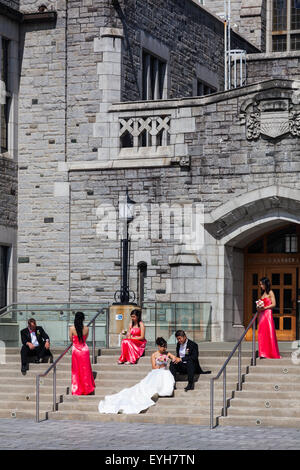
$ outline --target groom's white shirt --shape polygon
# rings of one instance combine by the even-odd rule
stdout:
[[[179,352],[179,357],[182,359],[184,356],[185,358],[187,345],[188,338],[185,343],[180,345]]]

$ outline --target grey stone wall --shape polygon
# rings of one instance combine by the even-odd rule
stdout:
[[[204,65],[207,69],[215,74],[218,80],[218,89],[222,91],[224,78],[224,27],[222,22],[191,0],[168,0],[162,3],[158,0],[138,0],[134,2],[120,1],[120,7],[117,11],[122,23],[125,35],[123,62],[124,78],[122,86],[122,100],[132,101],[141,99],[141,54],[142,42],[141,37],[142,31],[150,37],[161,42],[161,47],[167,48],[169,52],[169,70],[170,80],[168,94],[168,98],[172,98],[193,96],[193,83],[197,75],[196,71],[198,66]],[[239,36],[232,33],[232,48],[245,49],[253,52],[257,50]],[[159,46],[153,53],[160,55]]]
[[[259,54],[250,54],[247,58],[247,84],[255,83],[272,78],[285,78],[299,80],[300,76],[299,68],[300,64],[300,53],[299,52]]]
[[[231,0],[231,8],[230,15],[232,28],[239,32],[245,39],[256,46],[262,51],[266,51],[266,20],[267,16],[266,5],[266,0]],[[214,14],[219,15],[224,12],[224,0],[205,0],[205,7],[213,12]]]
[[[17,165],[13,160],[1,156],[0,159],[0,225],[6,227],[17,228]]]

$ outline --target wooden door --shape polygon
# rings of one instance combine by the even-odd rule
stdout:
[[[273,315],[277,339],[280,341],[292,341],[296,339],[296,308],[297,304],[296,291],[296,281],[297,271],[295,267],[285,266],[276,267],[270,266],[263,267],[259,266],[251,266],[246,269],[245,283],[245,326],[247,326],[256,312],[256,306],[255,302],[261,295],[261,291],[259,285],[259,280],[265,276],[269,278],[271,283],[271,287],[275,295],[276,301],[276,306],[273,310]],[[252,340],[252,329],[246,334],[246,340]],[[256,339],[257,337],[257,322],[256,324]]]
[[[276,306],[273,310],[273,315],[276,331],[277,339],[283,341],[292,341],[296,339],[296,304],[297,306],[296,297],[296,268],[290,267],[271,267],[267,269],[266,275],[270,279],[273,292],[274,292],[276,300]]]

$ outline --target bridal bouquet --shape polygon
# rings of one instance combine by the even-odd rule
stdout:
[[[121,334],[124,336],[127,334],[127,330],[122,330]]]
[[[256,305],[257,309],[263,308],[264,306],[264,301],[260,299],[256,301]]]

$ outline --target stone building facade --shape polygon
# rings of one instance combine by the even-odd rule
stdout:
[[[248,52],[247,86],[223,92],[224,62],[223,23],[219,16],[220,2],[206,1],[204,7],[197,0],[118,0],[69,0],[45,1],[21,0],[17,2],[2,1],[1,18],[9,18],[10,28],[0,21],[0,34],[10,41],[10,71],[16,79],[14,101],[17,117],[9,116],[10,146],[2,158],[9,168],[5,173],[11,187],[0,189],[11,205],[10,219],[2,227],[10,227],[15,237],[18,216],[17,242],[11,237],[17,275],[14,285],[18,302],[112,302],[120,281],[120,244],[117,221],[119,200],[128,187],[130,196],[136,203],[135,219],[130,225],[132,241],[131,264],[131,288],[137,289],[140,264],[148,267],[143,294],[145,302],[205,302],[211,305],[212,341],[233,340],[239,337],[250,316],[258,283],[256,277],[282,275],[285,280],[278,291],[280,307],[278,318],[281,339],[294,339],[297,335],[296,309],[299,260],[294,244],[299,232],[299,92],[297,51],[273,52],[268,49],[268,2],[233,2],[232,48]],[[185,207],[200,210],[195,219],[194,241],[179,234],[178,227],[183,223]],[[277,233],[286,243],[280,252],[268,234]],[[17,179],[18,168],[18,203],[15,187]],[[14,71],[17,59],[19,72]]]

